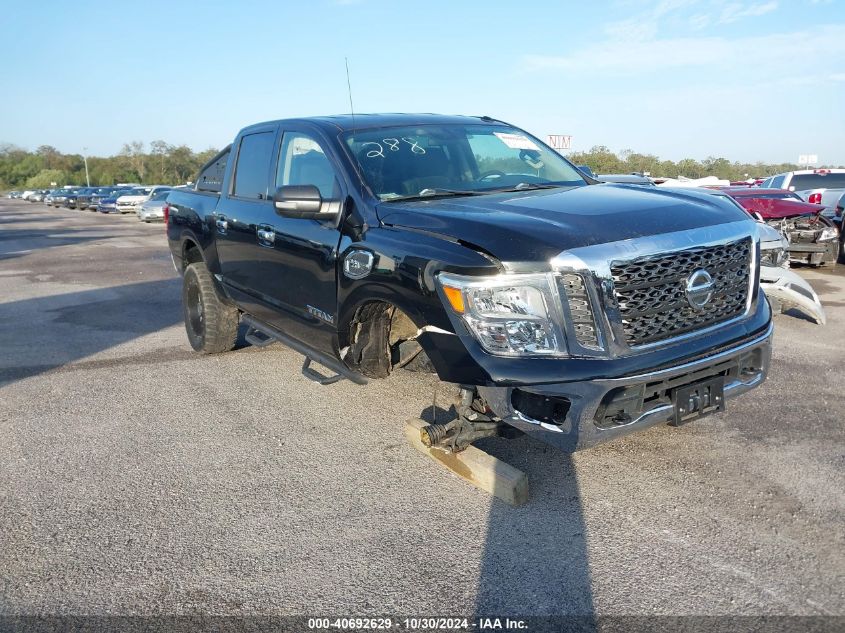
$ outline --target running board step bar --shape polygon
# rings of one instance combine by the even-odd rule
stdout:
[[[346,378],[356,384],[363,385],[368,382],[365,377],[343,365],[341,361],[319,351],[313,349],[277,329],[246,314],[242,314],[241,321],[249,327],[244,339],[251,344],[258,347],[264,347],[274,342],[279,342],[306,357],[302,369],[302,374],[307,378],[322,385],[329,385]],[[312,361],[334,372],[334,375],[325,376],[311,367]]]

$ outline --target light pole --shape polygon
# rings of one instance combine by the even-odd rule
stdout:
[[[87,147],[83,147],[83,153],[84,151],[83,158],[85,167],[86,179],[86,186],[90,187],[90,181],[88,168],[87,161]]]

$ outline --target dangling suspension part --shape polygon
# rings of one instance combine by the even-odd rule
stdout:
[[[420,438],[425,447],[432,447],[455,453],[465,450],[471,444],[480,438],[504,435],[504,429],[506,425],[489,417],[485,412],[486,408],[481,401],[477,399],[474,388],[461,387],[461,402],[457,408],[458,414],[457,418],[445,424],[432,424],[422,428],[420,432]]]

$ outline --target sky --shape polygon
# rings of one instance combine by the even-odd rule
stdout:
[[[538,135],[569,134],[576,152],[601,144],[615,151],[629,149],[673,160],[714,156],[740,161],[795,162],[800,154],[818,154],[820,164],[845,164],[845,0],[667,0],[651,2],[636,0],[525,2],[342,0],[256,1],[32,2],[9,0],[0,29],[0,58],[3,70],[0,94],[0,141],[32,150],[45,143],[67,153],[115,154],[125,142],[162,140],[199,150],[227,145],[241,127],[263,120],[350,112],[344,59],[348,59],[355,112],[427,112],[493,116]]]

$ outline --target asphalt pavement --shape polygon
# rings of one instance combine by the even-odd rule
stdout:
[[[0,206],[0,614],[410,615],[845,615],[845,444],[842,363],[845,335],[845,275],[842,267],[801,270],[821,296],[829,315],[826,327],[787,314],[776,317],[773,371],[764,386],[729,404],[728,411],[679,428],[659,427],[570,457],[528,438],[487,440],[482,447],[528,473],[532,499],[523,507],[512,508],[467,484],[405,444],[403,422],[431,409],[436,383],[433,376],[402,371],[363,387],[346,382],[321,387],[300,375],[302,357],[278,344],[260,350],[244,344],[229,354],[201,357],[190,350],[181,320],[180,280],[172,267],[161,224],[142,224],[132,216],[109,216],[2,199]]]

